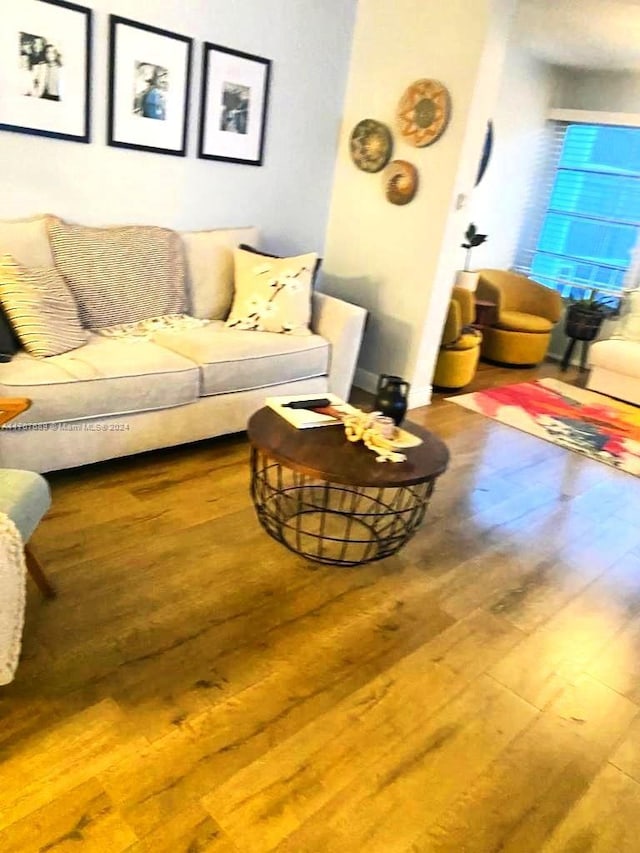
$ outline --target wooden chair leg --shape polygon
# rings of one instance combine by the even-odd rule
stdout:
[[[56,591],[47,578],[42,568],[37,560],[28,546],[25,546],[25,554],[26,566],[29,573],[44,597],[51,599],[56,597]]]

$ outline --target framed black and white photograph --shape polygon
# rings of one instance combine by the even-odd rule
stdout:
[[[107,139],[109,145],[185,157],[193,42],[191,38],[116,16],[110,15],[109,96]]]
[[[16,3],[2,3],[0,10],[0,129],[87,143],[90,139],[90,94],[92,10],[64,0],[21,0]]]
[[[203,48],[203,64],[198,157],[209,159],[257,165],[262,165],[264,150],[271,65],[271,60],[205,42]]]

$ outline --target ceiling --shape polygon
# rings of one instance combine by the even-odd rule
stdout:
[[[557,65],[587,68],[640,71],[640,0],[520,0],[516,21],[521,40],[535,56],[547,62]]]

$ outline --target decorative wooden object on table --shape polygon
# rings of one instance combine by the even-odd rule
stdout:
[[[406,449],[407,461],[399,464],[379,464],[366,448],[350,443],[339,425],[318,430],[296,430],[269,408],[262,408],[249,419],[248,434],[251,445],[251,495],[261,525],[269,535],[291,550],[311,560],[336,565],[351,566],[378,560],[396,553],[414,534],[423,520],[436,480],[447,468],[449,457],[447,445],[431,433],[412,423],[411,432],[422,440],[421,445]]]

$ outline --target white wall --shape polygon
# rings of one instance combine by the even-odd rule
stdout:
[[[93,143],[86,145],[7,132],[0,133],[0,161],[3,177],[0,219],[50,211],[74,221],[90,224],[140,222],[180,228],[200,228],[250,224],[260,226],[264,245],[277,251],[322,250],[350,48],[356,0],[154,0],[148,4],[127,0],[81,0],[94,9]],[[106,145],[108,13],[121,15],[195,38],[187,158],[113,148]],[[200,160],[195,157],[201,70],[201,43],[205,40],[273,59],[273,65],[264,167]]]
[[[488,116],[493,112],[505,42],[513,3],[509,0],[475,0],[471,14],[468,0],[421,0],[369,0],[359,3],[326,245],[324,289],[369,308],[370,315],[356,382],[369,388],[379,373],[399,373],[414,384],[413,405],[428,402],[432,373],[454,273],[461,261],[457,246],[465,226],[462,214],[454,212],[454,200],[459,193],[469,193],[473,186]],[[353,126],[364,117],[375,118],[394,128],[395,107],[408,84],[427,76],[444,81],[452,96],[452,119],[442,138],[423,150],[411,147],[394,132],[394,158],[410,160],[419,170],[420,187],[414,201],[401,208],[385,200],[383,177],[358,171],[349,158],[349,139]]]
[[[558,108],[628,113],[640,113],[640,73],[577,69],[573,68],[555,68],[556,83],[551,106]]]
[[[491,158],[483,179],[475,189],[468,210],[468,220],[475,222],[480,232],[489,234],[487,242],[473,252],[471,265],[475,268],[487,268],[508,269],[513,264],[528,199],[534,189],[543,132],[555,83],[554,69],[531,56],[522,46],[518,34],[514,33],[509,42],[496,109],[493,116],[494,140]]]

